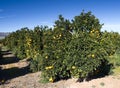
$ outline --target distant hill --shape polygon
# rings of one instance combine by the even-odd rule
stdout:
[[[7,32],[0,32],[0,39],[6,38],[4,37],[10,34],[11,33]]]

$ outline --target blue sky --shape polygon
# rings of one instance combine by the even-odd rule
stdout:
[[[120,33],[120,9],[119,11],[120,5],[120,0],[0,0],[0,32],[10,32],[15,31],[24,27],[33,28],[38,25],[46,25],[51,26],[55,23],[53,22],[58,19],[58,15],[61,14],[66,18],[71,20],[72,19],[76,16],[80,14],[83,9],[86,11],[84,12],[90,11],[99,19],[101,23],[104,23],[104,25],[102,29],[103,30],[111,31],[111,30],[116,32],[116,31]]]

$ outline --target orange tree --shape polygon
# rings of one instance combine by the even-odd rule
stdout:
[[[101,44],[107,52],[109,56],[114,54],[118,48],[119,49],[120,49],[120,45],[119,47],[120,43],[120,35],[118,33],[112,32],[108,32],[106,31],[102,33],[102,37],[100,41]]]
[[[98,74],[104,70],[103,67],[104,67],[108,64],[107,57],[108,59],[108,54],[103,46],[100,42],[102,37],[101,38],[102,35],[100,30],[102,26],[99,21],[95,16],[91,14],[91,12],[86,13],[83,12],[79,15],[81,16],[76,16],[72,23],[69,23],[69,21],[65,21],[63,17],[61,16],[60,15],[59,20],[56,21],[54,30],[51,30],[49,37],[46,36],[46,39],[43,40],[45,41],[44,44],[45,48],[44,49],[44,53],[42,57],[42,64],[43,68],[42,68],[44,76],[46,79],[52,82],[59,79],[64,78],[72,77],[83,78],[83,79],[93,75]],[[68,27],[69,29],[69,24],[72,31],[66,28]]]
[[[60,30],[65,30],[72,31],[72,27],[71,22],[67,19],[66,19],[61,15],[59,15],[59,19],[55,21],[55,23],[54,27],[57,28],[55,27],[62,29]]]
[[[41,63],[42,69],[41,67],[42,71],[42,75],[44,78],[44,80],[48,80],[48,81],[52,82],[59,79],[64,78],[70,77],[70,73],[67,69],[66,71],[67,66],[63,65],[63,61],[65,57],[63,56],[65,56],[65,52],[67,44],[71,41],[72,35],[70,32],[69,25],[70,27],[70,23],[69,21],[64,19],[62,16],[63,15],[60,15],[58,20],[54,22],[56,23],[55,24],[53,30],[52,29],[44,31],[43,36],[43,53],[41,59],[42,57]]]
[[[14,33],[13,31],[11,34],[5,37],[4,41],[4,45],[6,45],[10,48],[8,49],[11,49],[15,46],[17,45],[17,40],[15,39],[17,37],[15,31]],[[14,45],[14,46],[13,47],[13,45]],[[16,37],[15,37],[15,36],[16,36]]]
[[[13,51],[17,56],[18,57],[22,59],[25,58],[33,58],[38,54],[40,53],[43,48],[41,47],[43,47],[42,42],[42,29],[44,29],[44,26],[43,28],[38,26],[33,29],[35,30],[31,30],[27,28],[23,28],[20,30],[15,31],[17,32],[13,32],[5,38],[4,46],[5,45],[7,45],[9,49]]]
[[[83,10],[79,16],[75,16],[73,20],[72,21],[72,25],[71,23],[72,27],[72,28],[75,32],[79,32],[79,30],[82,31],[91,32],[89,31],[93,32],[95,32],[91,30],[96,30],[100,31],[103,24],[100,24],[99,19],[98,19],[90,12],[85,13]]]
[[[17,42],[18,40],[16,48],[17,53],[16,53],[18,58],[25,59],[23,58],[27,58],[26,57],[25,49],[26,51],[24,43],[25,45],[26,42],[26,38],[25,40],[26,34],[28,31],[29,33],[29,29],[28,28],[24,28],[22,29],[17,33],[16,31],[17,35],[15,36],[18,36]]]
[[[26,55],[27,58],[32,58],[33,52],[32,48],[33,50],[32,42],[33,44],[33,36],[32,38],[33,34],[33,31],[32,30],[28,30],[27,32],[26,30],[25,37],[24,36],[25,40],[23,44],[24,44],[24,47],[25,51],[24,51]]]
[[[90,76],[95,74],[96,72],[100,72],[101,65],[102,66],[103,66],[107,65],[107,61],[108,55],[106,51],[103,46],[103,45],[100,44],[101,36],[101,30],[102,24],[100,24],[99,20],[93,15],[89,12],[85,13],[84,10],[79,16],[75,16],[75,18],[73,19],[71,24],[73,32],[72,39],[70,43],[68,45],[68,50],[66,52],[66,59],[64,59],[64,63],[68,64],[67,69],[70,70],[71,76],[77,77],[80,78],[86,78]]]
[[[27,28],[23,28],[20,30],[15,31],[17,32],[13,32],[5,38],[5,40],[4,45],[8,45],[6,46],[11,50],[20,58],[24,58],[26,56],[24,51],[25,51],[24,45],[25,41],[25,37],[26,29],[29,29]]]
[[[26,34],[29,33],[30,30],[27,28],[23,28],[20,30],[15,31],[17,32],[13,32],[5,38],[4,46],[5,45],[7,45],[8,48],[13,51],[13,54],[14,52],[17,56],[17,57],[22,59],[26,57],[26,52],[25,51],[26,49],[25,48],[26,38]]]
[[[101,66],[103,66],[103,67],[108,64],[107,61],[107,54],[103,47],[102,47],[98,41],[94,39],[89,36],[89,33],[85,32],[79,31],[80,35],[78,36],[73,38],[67,47],[66,55],[65,55],[66,57],[63,62],[67,65],[67,69],[70,70],[71,76],[74,77],[81,78],[83,79],[91,76],[97,74],[95,75],[99,74],[95,72],[99,72],[99,73],[104,69],[101,69]]]
[[[104,48],[109,56],[109,59],[108,60],[111,65],[112,63],[112,67],[110,73],[112,72],[112,68],[113,69],[119,68],[117,67],[120,66],[120,62],[119,64],[120,58],[119,59],[120,49],[120,34],[115,32],[108,32],[106,31],[102,33],[102,37],[100,43]]]
[[[68,67],[63,64],[63,60],[65,59],[65,53],[66,47],[69,42],[70,41],[72,36],[70,32],[66,30],[61,30],[60,28],[56,28],[52,30],[47,30],[44,34],[43,39],[44,49],[43,53],[44,52],[42,56],[42,73],[44,77],[44,79],[46,79],[50,81],[51,82],[52,82],[59,79],[63,78],[70,77],[69,71],[65,69]]]
[[[41,66],[42,61],[41,63],[42,57],[43,52],[44,54],[44,49],[43,51],[44,47],[43,43],[45,39],[43,39],[43,36],[47,36],[45,35],[47,31],[48,30],[49,30],[47,26],[43,26],[45,27],[41,26],[41,27],[38,26],[34,28],[33,33],[31,37],[32,37],[30,45],[31,45],[30,50],[28,47],[27,51],[31,50],[30,53],[31,53],[30,56],[32,59],[30,65],[30,69],[34,72],[41,70],[42,64]]]

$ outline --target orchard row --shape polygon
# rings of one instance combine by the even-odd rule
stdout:
[[[40,71],[41,69],[43,80],[44,80],[52,82],[56,81],[60,79],[64,79],[74,77],[82,79],[85,79],[89,77],[101,74],[105,74],[109,72],[106,69],[107,66],[109,66],[109,57],[114,54],[119,48],[120,50],[120,37],[119,33],[104,31],[106,32],[101,32],[102,23],[101,25],[99,21],[91,12],[89,12],[85,13],[83,10],[79,16],[75,16],[73,20],[69,21],[68,19],[63,19],[65,18],[60,15],[58,20],[56,20],[53,28],[49,28],[46,26],[42,26],[40,27],[38,26],[31,30],[27,28],[22,28],[22,29],[12,33],[4,39],[4,45],[5,45],[17,55],[17,57],[22,58],[20,59],[27,58],[31,58],[32,60],[30,66],[30,67],[33,72]]]

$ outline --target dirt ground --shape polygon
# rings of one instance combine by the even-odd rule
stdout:
[[[40,80],[40,76],[41,72],[36,72],[38,73],[30,73],[23,76],[22,76],[9,80],[4,84],[0,85],[0,88],[120,88],[120,76],[107,76],[103,78],[94,79],[90,81],[84,82],[76,82],[77,79],[73,79],[63,80],[53,83],[49,83],[45,84],[39,82]]]

